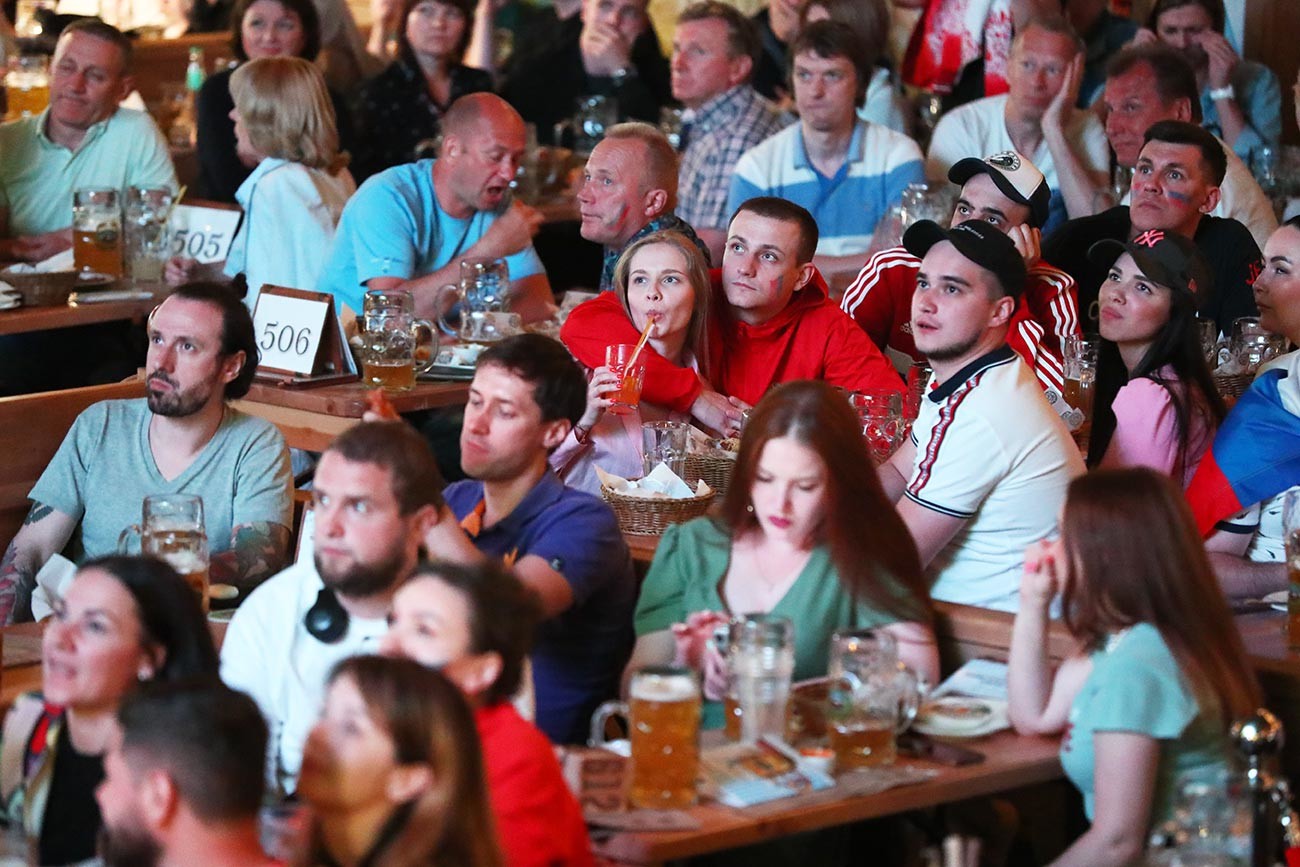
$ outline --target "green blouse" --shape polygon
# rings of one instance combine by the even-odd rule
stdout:
[[[707,610],[734,615],[719,593],[730,564],[732,539],[723,527],[711,518],[700,518],[684,524],[669,526],[663,535],[642,588],[635,615],[635,628],[638,636],[670,628],[673,623],[683,622],[690,613]],[[789,618],[795,625],[795,681],[826,675],[829,647],[833,631],[846,628],[868,628],[924,619],[924,605],[891,577],[881,575],[896,603],[893,611],[881,611],[865,600],[854,599],[842,585],[825,546],[818,546],[789,590],[769,613]],[[703,728],[720,728],[723,722],[721,702],[705,702]]]

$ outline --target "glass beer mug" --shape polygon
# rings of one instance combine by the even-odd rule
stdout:
[[[576,153],[586,155],[591,153],[594,148],[604,137],[607,130],[618,122],[619,112],[619,103],[614,97],[602,95],[592,95],[577,98],[575,105],[575,112],[571,118],[556,123],[553,128],[553,141],[558,145],[565,141],[567,132],[572,134],[572,148]]]
[[[417,373],[427,371],[437,358],[438,338],[432,323],[415,317],[413,296],[406,290],[370,290],[365,293],[360,333],[362,347],[359,353],[362,367],[362,381],[367,385],[393,391],[409,390],[414,387]],[[420,349],[420,331],[428,331],[430,345]]]
[[[128,526],[119,536],[119,552],[132,553],[132,538],[139,536],[140,554],[158,558],[168,563],[199,595],[204,611],[208,608],[209,571],[210,553],[205,529],[202,498],[198,496],[185,494],[148,495],[143,502],[141,523]]]
[[[73,226],[73,243],[75,266],[78,271],[98,273],[120,278],[123,273],[122,217],[118,190],[109,188],[81,188],[74,191]]]
[[[460,284],[441,287],[435,299],[435,310],[447,309],[447,313],[439,315],[438,325],[442,332],[466,342],[491,343],[519,332],[522,327],[520,316],[504,311],[510,286],[507,262],[503,259],[467,259],[460,263]],[[459,324],[454,326],[447,318],[453,309],[459,312]],[[450,294],[451,302],[446,301]]]
[[[912,723],[920,706],[921,686],[915,674],[899,661],[896,639],[882,630],[865,629],[837,632],[832,637],[828,673],[830,688],[827,711],[828,735],[838,771],[893,764],[897,756],[896,736]]]
[[[630,735],[631,757],[628,794],[629,806],[642,809],[677,809],[693,805],[697,801],[696,778],[698,773],[701,708],[701,691],[696,673],[688,669],[668,667],[648,667],[634,673],[630,685],[628,702],[605,702],[593,715],[589,745],[595,748],[606,743],[605,728],[610,717],[618,715],[627,717]]]

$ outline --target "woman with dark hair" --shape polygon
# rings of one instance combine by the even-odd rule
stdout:
[[[1019,733],[1066,734],[1061,747],[1062,766],[1082,793],[1091,828],[1054,864],[1065,865],[1131,864],[1140,860],[1150,828],[1167,818],[1180,779],[1209,780],[1228,768],[1231,753],[1227,733],[1232,721],[1254,712],[1261,698],[1230,612],[1213,576],[1182,492],[1166,478],[1146,468],[1089,473],[1072,481],[1062,515],[1060,539],[1029,548],[1011,644],[1008,681],[1011,720]],[[1080,648],[1052,674],[1046,635],[1052,601],[1059,596],[1063,621]]]
[[[155,559],[112,556],[86,562],[78,571],[63,598],[57,601],[42,640],[43,694],[20,695],[5,720],[0,748],[0,793],[9,821],[21,823],[28,837],[37,844],[40,865],[73,865],[93,857],[101,820],[93,790],[104,777],[103,762],[120,700],[140,682],[217,676],[217,654],[196,593],[166,564]]]
[[[308,852],[298,863],[312,867],[499,867],[503,864],[488,806],[482,757],[470,708],[456,686],[442,674],[408,659],[360,655],[340,662],[331,676],[321,717],[307,739],[298,787],[299,796],[312,808],[314,817]]]
[[[1209,268],[1191,241],[1174,233],[1146,232],[1132,242],[1100,241],[1087,252],[1096,265],[1112,264],[1099,293],[1101,346],[1099,354],[1093,425],[1089,447],[1089,465],[1106,468],[1145,465],[1171,476],[1181,486],[1188,484],[1225,413],[1201,346],[1196,310],[1198,296],[1211,291]]]
[[[234,120],[231,115],[235,107],[230,82],[233,70],[227,69],[209,76],[197,96],[197,153],[199,164],[199,197],[222,202],[236,202],[236,192],[259,162],[255,156],[238,149]],[[240,62],[266,57],[294,56],[314,62],[321,49],[319,16],[313,0],[238,0],[231,16],[231,49]],[[329,94],[334,111],[340,150],[346,150],[352,142],[352,124],[344,101],[332,89]]]
[[[362,87],[358,103],[358,128],[356,172],[359,181],[390,167],[417,160],[417,152],[438,138],[441,118],[456,99],[465,94],[493,90],[490,73],[463,65],[462,59],[471,34],[475,13],[475,0],[403,0],[397,33],[398,55],[384,71]]]
[[[675,366],[694,369],[706,381],[708,374],[708,327],[711,290],[708,263],[700,249],[681,233],[670,230],[649,234],[628,246],[615,264],[614,289],[630,324],[639,332],[654,322],[645,346]],[[688,420],[689,416],[642,400],[636,408],[621,415],[610,411],[622,378],[604,364],[590,371],[586,411],[550,458],[551,465],[568,486],[598,495],[601,485],[594,468],[630,478],[642,475],[641,426],[643,421]]]
[[[769,613],[795,620],[795,680],[825,675],[830,637],[836,629],[881,627],[897,638],[901,659],[933,682],[938,676],[938,661],[928,597],[916,548],[909,532],[885,497],[862,439],[857,417],[842,394],[822,381],[797,381],[775,388],[755,407],[744,433],[735,469],[718,518],[702,518],[666,529],[642,588],[635,619],[637,639],[628,671],[671,662],[705,668],[706,690],[705,727],[722,726],[721,698],[723,662],[708,638],[717,619],[703,614]]]

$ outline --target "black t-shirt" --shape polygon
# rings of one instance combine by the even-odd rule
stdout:
[[[778,39],[771,27],[768,8],[764,8],[752,17],[760,36],[761,50],[752,75],[751,84],[762,96],[773,101],[780,101],[782,94],[789,92],[787,44]]]
[[[79,754],[72,745],[70,733],[65,726],[55,750],[54,765],[39,841],[39,857],[41,865],[68,865],[95,857],[97,838],[103,820],[93,792],[105,777],[102,756]]]
[[[1235,219],[1203,216],[1193,240],[1209,266],[1214,281],[1209,290],[1200,292],[1199,311],[1203,317],[1214,319],[1222,333],[1230,334],[1236,318],[1258,315],[1252,285],[1263,266],[1260,251],[1248,229]],[[1131,225],[1128,206],[1118,206],[1099,214],[1068,221],[1043,241],[1042,258],[1074,277],[1077,284],[1080,321],[1085,332],[1096,332],[1098,328],[1098,294],[1109,269],[1092,263],[1086,253],[1096,241],[1110,239],[1128,242]]]

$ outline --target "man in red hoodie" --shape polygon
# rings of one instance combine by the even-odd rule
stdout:
[[[760,197],[744,202],[730,221],[720,272],[714,271],[715,313],[711,326],[711,383],[703,382],[694,370],[673,365],[645,347],[646,371],[642,397],[645,401],[690,414],[708,427],[725,432],[738,432],[742,410],[758,400],[774,384],[799,379],[819,379],[852,391],[879,389],[902,391],[903,381],[871,340],[828,298],[825,284],[812,262],[818,239],[817,225],[806,209],[780,198]],[[638,335],[615,293],[608,292],[576,308],[564,325],[560,337],[579,361],[591,369],[602,365],[607,344],[636,342]]]

